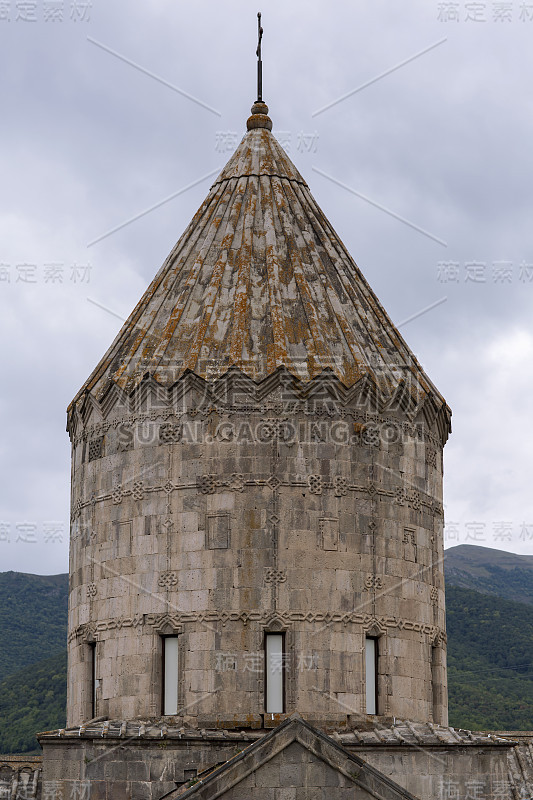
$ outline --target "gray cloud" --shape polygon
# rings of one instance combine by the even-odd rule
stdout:
[[[521,522],[533,522],[533,511],[527,479],[531,466],[528,404],[533,382],[529,370],[533,281],[520,279],[519,264],[533,262],[531,239],[532,107],[530,88],[533,23],[519,21],[517,2],[511,23],[491,21],[491,0],[487,0],[487,23],[440,23],[435,0],[414,0],[408,6],[345,0],[284,3],[272,0],[263,12],[264,90],[276,131],[290,137],[290,155],[308,181],[315,196],[396,323],[447,295],[448,301],[403,327],[402,333],[454,410],[454,432],[446,448],[446,512],[466,542],[469,521],[485,522],[485,545],[532,553],[533,539],[520,538]],[[156,0],[148,5],[131,0],[93,1],[90,22],[69,20],[70,2],[61,23],[0,22],[3,99],[2,190],[0,194],[0,262],[10,267],[11,283],[0,282],[3,383],[0,405],[4,426],[0,449],[2,476],[0,523],[11,523],[10,542],[0,542],[0,568],[39,572],[66,572],[69,487],[69,446],[65,430],[65,408],[116,334],[121,322],[87,301],[88,295],[126,317],[207,194],[209,179],[87,250],[88,242],[222,165],[232,152],[221,152],[222,131],[240,139],[255,91],[256,10],[243,0],[197,3]],[[444,248],[313,172],[314,166],[448,242]],[[220,118],[87,41],[88,35],[222,112]],[[447,42],[316,117],[312,112],[445,37]],[[44,542],[44,523],[64,522],[63,542]],[[469,261],[485,262],[485,283],[465,281]],[[45,264],[63,264],[63,284],[44,283]],[[35,264],[37,283],[17,283],[17,264]],[[35,523],[37,543],[17,541],[16,524]],[[438,263],[456,262],[459,281],[439,281]],[[506,519],[514,524],[511,541],[495,539],[493,525]],[[493,262],[512,262],[512,281],[498,283]],[[91,263],[90,283],[73,282],[72,266]],[[319,136],[308,153],[300,134]]]

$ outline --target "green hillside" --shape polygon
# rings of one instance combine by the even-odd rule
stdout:
[[[26,667],[0,682],[0,753],[23,753],[40,752],[40,747],[35,737],[36,732],[64,727],[66,722],[66,679],[67,659],[66,650],[44,660]]]
[[[531,558],[497,551],[479,547],[461,546],[446,551],[446,579],[450,718],[450,725],[476,730],[533,730],[533,615],[531,609],[533,594]],[[2,648],[0,652],[0,752],[30,753],[38,749],[34,732],[64,726],[66,695],[66,622],[68,575],[36,576],[10,572],[0,574],[0,622],[2,633]],[[42,655],[48,653],[53,654],[42,661]],[[517,594],[523,602],[515,602]]]
[[[14,572],[0,572],[0,628],[2,635],[0,654],[0,681],[7,676],[18,671],[23,667],[41,660],[44,655],[61,651],[66,647],[67,625],[68,574],[49,576],[32,575]]]
[[[449,703],[451,725],[476,730],[533,730],[533,615],[529,605],[453,586],[446,585],[447,615]]]

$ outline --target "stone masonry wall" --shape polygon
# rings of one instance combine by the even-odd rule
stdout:
[[[231,733],[232,738],[222,741],[206,731],[203,741],[130,737],[121,740],[96,738],[91,739],[73,732],[66,738],[41,738],[44,752],[43,787],[54,797],[86,796],[97,800],[158,800],[175,787],[180,786],[235,756],[250,744],[252,737]],[[452,745],[345,746],[348,751],[362,758],[398,784],[422,800],[475,797],[481,800],[515,800],[533,787],[523,781],[511,765],[516,759],[514,746],[458,744]],[[315,758],[308,762],[315,765],[315,773],[319,773],[320,760]],[[302,786],[295,772],[293,786]]]
[[[447,723],[442,517],[442,449],[434,431],[396,411],[381,415],[325,398],[314,400],[288,398],[278,389],[260,404],[247,404],[232,397],[207,406],[199,392],[191,389],[178,408],[154,408],[149,396],[134,412],[115,407],[104,421],[95,410],[73,441],[71,561],[70,571],[68,725],[80,724],[92,715],[90,661],[92,643],[96,644],[97,714],[120,719],[161,715],[161,635],[180,635],[180,703],[185,721],[194,725],[262,724],[264,709],[263,651],[265,631],[285,633],[285,711],[345,724],[348,715],[365,715],[364,635],[379,638],[378,714]]]

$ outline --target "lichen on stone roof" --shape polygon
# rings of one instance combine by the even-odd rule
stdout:
[[[441,409],[447,406],[392,323],[347,250],[314,199],[306,183],[270,130],[272,126],[265,103],[253,105],[247,133],[211,188],[209,194],[96,369],[76,396],[76,401],[89,391],[98,401],[113,383],[130,394],[147,375],[168,388],[189,371],[207,380],[224,374],[233,367],[258,382],[282,367],[306,383],[329,369],[346,388],[369,378],[385,398],[394,396],[399,387],[407,387],[411,403],[418,407],[429,395]]]

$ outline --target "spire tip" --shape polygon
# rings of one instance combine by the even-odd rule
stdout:
[[[258,18],[258,45],[256,50],[256,54],[258,59],[257,66],[257,82],[258,86],[257,95],[257,102],[262,102],[262,44],[263,30],[261,22],[261,12],[258,12],[257,16]]]

